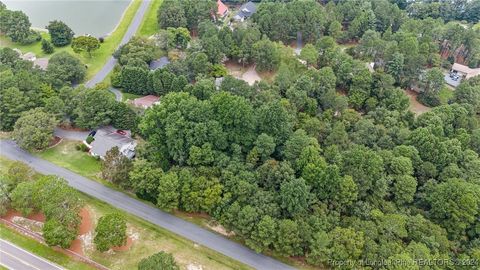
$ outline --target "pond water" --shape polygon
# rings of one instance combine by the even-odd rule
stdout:
[[[21,10],[29,17],[33,27],[38,28],[44,28],[48,25],[49,21],[56,20],[60,20],[64,22],[74,31],[76,35],[80,35],[89,34],[96,37],[106,36],[113,31],[120,20],[125,10],[128,6],[131,0],[42,0],[2,0],[10,10]]]

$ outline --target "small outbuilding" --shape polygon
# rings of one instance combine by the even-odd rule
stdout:
[[[33,61],[34,65],[43,70],[46,70],[49,62],[49,59],[47,58],[37,58],[37,59]]]

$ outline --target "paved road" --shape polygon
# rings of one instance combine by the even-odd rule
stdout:
[[[94,181],[81,176],[68,170],[49,162],[33,156],[29,153],[19,148],[13,141],[7,140],[0,140],[0,144],[1,154],[11,159],[21,161],[26,163],[40,173],[52,175],[57,175],[66,179],[70,185],[80,191],[112,205],[116,207],[193,241],[257,269],[276,270],[295,269],[270,257],[259,254],[244,246],[228,239],[222,236],[209,231],[191,223],[164,212],[157,208],[130,197],[124,193],[116,191]]]
[[[115,100],[119,102],[121,102],[123,98],[123,95],[121,91],[115,88],[111,87],[108,90],[114,94],[115,96]]]
[[[147,10],[151,0],[143,0],[133,19],[121,41],[119,45],[120,46],[125,44],[134,36],[138,29]],[[88,87],[92,87],[99,83],[103,81],[113,69],[117,61],[113,56],[111,56],[101,70],[89,81],[85,85]]]
[[[0,265],[12,270],[64,270],[55,264],[50,262],[31,253],[7,241],[0,239]]]

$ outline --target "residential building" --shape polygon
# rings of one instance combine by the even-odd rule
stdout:
[[[162,68],[169,64],[170,62],[168,58],[169,57],[164,56],[160,58],[155,60],[151,61],[149,65],[150,70],[155,70],[161,68]]]
[[[131,159],[135,156],[135,149],[137,145],[137,142],[129,136],[129,133],[122,131],[121,132],[112,127],[104,127],[96,131],[94,137],[94,141],[90,145],[90,151],[91,155],[99,157],[103,159],[108,151],[117,146],[121,154]]]
[[[454,63],[452,67],[450,72],[452,73],[456,73],[462,77],[463,79],[467,79],[480,75],[480,68],[477,68],[473,69],[461,64],[455,63]]]
[[[240,9],[234,17],[234,20],[243,22],[244,20],[249,18],[250,17],[256,12],[257,8],[254,2],[249,1],[240,7]]]
[[[220,0],[218,0],[217,3],[217,18],[224,18],[228,15],[229,11],[228,7]]]
[[[134,99],[132,102],[132,103],[135,107],[139,107],[145,109],[146,109],[153,106],[154,105],[159,103],[160,98],[157,96],[152,95],[148,95],[146,96]]]

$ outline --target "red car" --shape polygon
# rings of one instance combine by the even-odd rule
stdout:
[[[126,131],[122,130],[117,130],[116,132],[121,135],[125,135],[124,136],[128,133]]]

